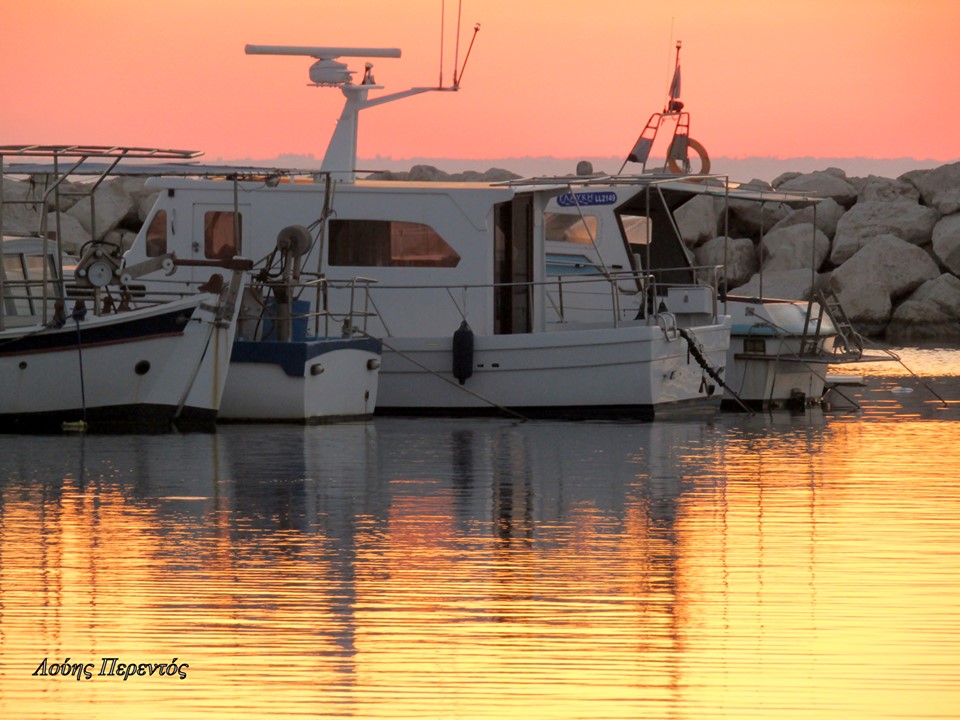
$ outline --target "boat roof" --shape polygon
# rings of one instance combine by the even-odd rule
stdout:
[[[294,168],[263,165],[242,165],[192,162],[203,153],[198,151],[112,146],[49,145],[1,145],[0,157],[35,157],[49,160],[65,158],[77,160],[74,166],[66,169],[58,163],[5,163],[2,170],[8,175],[53,175],[65,174],[96,177],[111,175],[157,178],[200,178],[263,182],[270,179],[317,179],[326,174],[318,168]],[[514,191],[561,191],[572,187],[633,186],[639,188],[655,188],[694,195],[706,195],[736,200],[813,205],[824,198],[813,193],[780,190],[759,184],[733,182],[725,175],[682,175],[659,173],[644,173],[628,175],[539,176],[492,182],[382,180],[359,180],[356,186],[413,189],[467,188],[478,189],[496,187],[510,188]],[[127,159],[152,161],[121,164]]]
[[[168,186],[177,179],[233,180],[262,183],[271,180],[298,180],[302,181],[319,180],[329,173],[316,168],[294,168],[263,165],[243,165],[193,162],[146,162],[122,164],[102,161],[103,156],[94,156],[98,159],[84,159],[68,171],[62,166],[49,163],[8,163],[3,166],[4,175],[46,175],[65,174],[96,177],[110,175],[155,178],[155,185]],[[528,182],[517,180],[509,182],[462,181],[392,180],[362,179],[340,186],[346,189],[352,186],[368,188],[423,190],[452,189],[500,189],[508,192],[561,191],[569,186],[563,178],[552,179],[538,178]],[[6,146],[0,146],[0,156],[4,153]],[[119,155],[120,159],[134,156]],[[82,154],[70,157],[87,157]],[[380,172],[359,170],[356,172]]]
[[[632,186],[641,189],[658,189],[695,195],[702,195],[755,202],[774,202],[804,205],[811,205],[819,202],[824,198],[813,193],[798,191],[783,191],[756,183],[740,183],[732,181],[725,175],[683,175],[656,173],[629,175],[553,176],[526,178],[504,182],[506,184],[532,185],[540,183],[549,184],[561,184],[567,187],[616,187]]]

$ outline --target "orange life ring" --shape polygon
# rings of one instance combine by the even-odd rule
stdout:
[[[694,139],[687,137],[687,148],[693,150],[699,156],[701,165],[700,170],[696,174],[704,175],[709,173],[710,167],[710,160],[707,152],[703,145]],[[691,174],[686,171],[673,159],[668,159],[668,167],[671,172],[677,174]]]

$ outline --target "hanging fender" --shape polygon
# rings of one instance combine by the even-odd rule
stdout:
[[[454,333],[453,338],[452,354],[453,356],[452,373],[462,386],[468,378],[472,376],[473,370],[474,334],[465,319]]]

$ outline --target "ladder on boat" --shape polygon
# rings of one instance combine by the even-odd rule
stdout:
[[[808,303],[805,321],[804,335],[801,340],[800,351],[801,357],[817,354],[822,334],[823,318],[828,317],[836,330],[837,336],[833,351],[838,359],[855,360],[863,355],[862,339],[853,326],[835,293],[828,289],[821,289]],[[814,324],[813,333],[808,332],[812,320]],[[814,317],[814,305],[818,308]]]
[[[666,164],[674,163],[680,166],[683,172],[689,172],[689,159],[688,155],[689,139],[690,117],[688,112],[655,112],[650,117],[630,153],[620,169],[620,174],[628,162],[634,162],[641,165],[641,172],[646,172],[646,164],[660,127],[667,118],[673,117],[677,119],[667,155]]]

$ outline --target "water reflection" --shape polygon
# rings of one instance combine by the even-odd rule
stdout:
[[[953,477],[960,458],[960,423],[912,419],[912,409],[901,406],[898,421],[853,421],[834,415],[719,416],[713,422],[632,424],[380,419],[371,423],[324,427],[230,426],[211,436],[0,438],[0,715],[60,717],[127,715],[133,706],[142,717],[257,716],[462,717],[935,717],[960,710],[960,604],[952,591],[960,580],[960,504]],[[43,659],[190,663],[186,679],[98,677],[85,681],[30,676]]]

